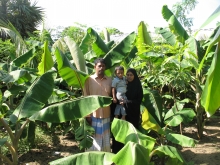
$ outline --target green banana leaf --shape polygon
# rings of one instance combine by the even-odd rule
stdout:
[[[31,60],[33,57],[34,59],[35,54],[35,50],[36,52],[35,48],[33,48],[24,54],[18,57],[14,60],[11,62],[13,64],[18,67],[21,67]]]
[[[164,118],[165,122],[164,120],[165,124],[166,124],[170,126],[178,126],[181,122],[185,122],[186,123],[192,120],[195,116],[196,115],[193,109],[189,108],[184,108],[181,110],[177,111],[174,105],[166,114]]]
[[[13,95],[17,95],[22,91],[26,91],[28,88],[26,86],[20,85],[14,85],[16,84],[12,85],[12,87],[4,92],[4,99],[6,99],[10,96]]]
[[[108,69],[112,67],[117,64],[120,64],[130,53],[134,47],[134,43],[136,38],[136,34],[133,32],[127,36],[118,44],[109,51],[104,57],[104,58],[106,62],[106,69]]]
[[[173,143],[178,144],[184,147],[195,147],[196,142],[197,141],[193,139],[183,135],[179,134],[178,134],[168,133],[170,134],[166,134],[166,139],[172,142]]]
[[[153,152],[153,155],[158,155],[160,157],[168,156],[169,157],[172,159],[174,159],[175,162],[177,158],[178,162],[177,164],[179,165],[183,164],[187,164],[183,157],[182,156],[179,152],[175,147],[169,146],[163,145],[165,146],[160,146],[156,148]]]
[[[113,158],[113,162],[117,165],[149,165],[150,163],[149,164],[150,159],[149,154],[149,150],[144,147],[141,145],[137,143],[132,142],[128,142]]]
[[[101,38],[97,33],[96,31],[91,28],[88,28],[87,31],[87,33],[83,39],[80,45],[81,46],[79,46],[82,51],[83,54],[85,54],[91,50],[91,49],[89,49],[92,45],[92,49],[95,53],[98,56],[96,57],[104,56],[109,50],[105,43],[104,42]]]
[[[86,80],[89,76],[89,75],[76,69],[64,55],[60,52],[58,48],[57,48],[55,52],[56,60],[57,58],[58,67],[58,71],[61,77],[66,81],[69,86],[71,86],[79,88],[83,88]]]
[[[86,64],[84,56],[82,52],[78,46],[74,41],[73,39],[72,39],[68,36],[67,35],[64,39],[64,40],[66,43],[71,53],[72,57],[74,61],[74,63],[76,67],[79,71],[86,72],[86,67],[85,62]]]
[[[114,162],[112,162],[112,157],[113,159],[114,154],[107,152],[102,152],[95,151],[91,152],[87,152],[75,154],[64,158],[62,158],[48,163],[51,165],[110,165]]]
[[[110,105],[112,102],[112,98],[110,97],[105,97],[97,95],[90,95],[92,96],[84,97],[80,97],[72,100],[68,100],[51,105],[37,112],[30,117],[30,120],[37,120],[54,123],[59,123],[67,121],[75,120],[86,116],[101,107],[105,107]]]
[[[150,45],[152,44],[152,40],[149,33],[148,34],[147,28],[143,21],[141,21],[138,26],[138,33],[136,41],[136,46],[138,50],[138,54],[142,54],[146,52],[147,50],[146,45]]]
[[[171,45],[174,46],[176,43],[176,38],[174,34],[169,31],[165,28],[155,28],[156,33],[161,34],[164,39]]]
[[[93,127],[87,124],[86,120],[84,118],[83,120],[83,124],[77,128],[76,129],[74,132],[75,134],[75,140],[79,141],[79,145],[81,151],[83,149],[90,148],[92,146],[93,142],[92,135],[94,135],[95,131]]]
[[[121,119],[114,118],[114,119],[111,126],[111,130],[116,140],[120,142],[125,144],[129,142],[134,142],[139,144],[146,148],[150,151],[153,149],[154,145],[156,140],[153,138],[145,135],[140,132],[130,123],[124,120],[119,120]]]
[[[45,104],[52,93],[53,92],[54,84],[54,77],[53,79],[55,72],[53,71],[48,71],[40,77],[33,82],[26,92],[26,93],[20,104],[15,110],[13,113],[15,115],[19,118],[23,118],[32,116],[35,113],[42,109],[42,108]]]
[[[208,72],[208,74],[201,98],[201,103],[208,115],[209,116],[213,115],[220,106],[220,82],[220,78],[219,74],[220,68],[220,42],[218,42],[218,44],[213,60],[210,68]]]
[[[38,70],[39,70],[38,74],[41,75],[42,75],[52,68],[54,64],[51,53],[48,47],[48,41],[45,41],[44,46],[44,52],[42,56],[41,61],[38,66]]]
[[[4,75],[4,77],[2,77],[1,81],[6,82],[4,83],[14,82],[18,82],[16,83],[21,84],[23,83],[31,80],[31,76],[30,75],[27,71],[23,70],[16,70],[14,71],[13,71],[8,74]]]
[[[219,5],[216,9],[207,19],[201,26],[197,32],[194,34],[196,35],[200,29],[204,28],[206,26],[210,23],[220,15],[220,7]]]
[[[155,91],[144,89],[143,90],[144,96],[142,101],[143,105],[147,108],[148,111],[151,115],[156,121],[159,125],[160,126],[162,126],[162,99],[158,92],[159,91]]]
[[[164,5],[162,8],[162,15],[164,19],[168,22],[169,26],[170,29],[173,34],[176,35],[178,41],[184,44],[185,42],[189,37],[189,36],[186,31],[179,22],[173,13],[168,9],[167,5]]]

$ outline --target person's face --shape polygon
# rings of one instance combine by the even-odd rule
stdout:
[[[100,62],[96,64],[94,68],[95,68],[95,71],[98,76],[103,76],[104,75],[105,67],[106,67],[104,63],[100,63]]]
[[[121,79],[122,79],[124,75],[124,71],[122,70],[116,70],[116,76]]]
[[[127,80],[128,82],[132,82],[134,80],[134,76],[132,72],[127,72],[126,74]]]

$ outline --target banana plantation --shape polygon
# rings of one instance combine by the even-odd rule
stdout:
[[[82,152],[50,162],[51,165],[65,164],[88,165],[145,165],[154,164],[155,157],[160,164],[171,165],[175,164],[182,165],[189,164],[184,158],[176,146],[189,147],[194,147],[199,139],[203,139],[203,130],[206,119],[215,114],[220,106],[220,46],[220,26],[216,27],[210,37],[205,40],[196,40],[197,33],[188,33],[180,23],[168,7],[164,4],[161,15],[167,22],[167,27],[161,27],[155,28],[155,35],[149,32],[145,23],[141,21],[137,27],[137,31],[129,34],[117,41],[111,40],[108,31],[104,33],[105,39],[93,28],[87,28],[81,42],[75,42],[73,38],[66,36],[53,41],[48,31],[44,29],[38,36],[23,39],[18,31],[10,24],[0,21],[0,30],[9,36],[1,41],[0,81],[0,164],[19,165],[20,144],[21,138],[26,138],[30,145],[35,143],[35,128],[46,124],[48,130],[55,124],[62,124],[66,132],[72,132],[81,150],[88,148],[92,145],[93,128],[88,125],[84,117],[101,107],[109,106],[112,102],[112,97],[94,96],[83,97],[82,89],[86,80],[94,70],[94,60],[99,57],[103,58],[107,61],[105,75],[113,76],[115,66],[122,65],[125,69],[136,68],[144,90],[144,97],[142,101],[140,129],[138,130],[131,124],[123,120],[114,119],[111,124],[112,135],[117,141],[124,143],[124,147],[116,154],[105,152]],[[197,131],[197,138],[195,139],[185,136],[182,131],[182,126],[187,123],[196,123]],[[219,7],[208,20],[204,20],[203,27],[220,14]]]

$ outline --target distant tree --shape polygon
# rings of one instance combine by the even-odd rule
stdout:
[[[31,1],[32,0],[0,0],[0,19],[6,22],[11,22],[12,24],[17,30],[21,35],[24,38],[29,36],[29,33],[32,33],[37,30],[37,25],[43,21],[43,14],[44,16],[43,8],[37,6],[37,2],[35,0],[32,4]]]
[[[182,0],[182,2],[177,2],[177,3],[173,5],[172,10],[172,11],[177,18],[184,27],[186,27],[191,33],[191,28],[193,25],[193,18],[188,18],[187,16],[194,8],[195,10],[195,8],[198,3],[198,1],[196,0]]]
[[[74,22],[75,26],[71,26],[64,28],[65,29],[61,32],[60,37],[63,37],[68,36],[74,40],[77,44],[80,44],[82,40],[86,33],[87,26],[79,23],[75,23]]]
[[[120,35],[125,34],[119,30],[115,28],[109,27],[107,27],[106,30],[108,31],[109,35],[110,36],[114,36],[112,35],[117,36],[122,36]],[[105,40],[104,33],[102,30],[99,34],[102,39]]]

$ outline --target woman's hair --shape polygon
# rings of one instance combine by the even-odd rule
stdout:
[[[102,58],[97,58],[94,62],[95,65],[99,64],[97,63],[102,63],[106,65],[106,63],[104,59]]]
[[[115,67],[115,73],[116,75],[116,71],[119,70],[123,70],[124,72],[124,67],[122,66],[119,66]]]

